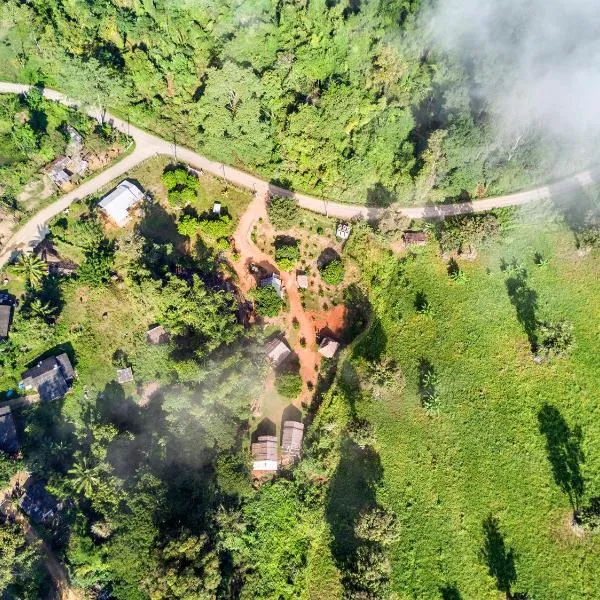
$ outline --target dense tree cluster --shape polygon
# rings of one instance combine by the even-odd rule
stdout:
[[[404,202],[436,201],[448,197],[476,196],[525,183],[522,167],[526,165],[528,180],[548,174],[550,162],[531,138],[495,144],[492,124],[484,108],[471,101],[469,76],[463,67],[431,52],[416,24],[421,2],[329,2],[325,1],[273,4],[222,2],[176,2],[169,0],[71,4],[68,0],[28,1],[7,0],[0,9],[5,32],[1,75],[56,87],[87,102],[114,107],[127,114],[130,119],[172,140],[198,149],[216,159],[257,171],[280,184],[337,198],[386,205],[399,198]],[[13,137],[19,152],[35,143],[35,132],[18,127]],[[174,192],[174,200],[185,203],[185,193]]]

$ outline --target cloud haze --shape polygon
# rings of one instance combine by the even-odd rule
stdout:
[[[425,12],[425,24],[436,46],[456,57],[466,66],[473,80],[472,93],[487,104],[489,110],[497,115],[496,121],[501,133],[512,136],[523,134],[532,130],[553,135],[566,140],[590,140],[600,134],[600,5],[597,0],[439,0],[429,13]]]

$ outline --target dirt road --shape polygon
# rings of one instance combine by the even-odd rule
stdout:
[[[380,208],[338,203],[281,188],[248,173],[209,159],[193,151],[148,133],[96,108],[80,107],[95,119],[108,121],[116,128],[128,134],[135,140],[136,150],[122,161],[58,200],[38,213],[8,240],[0,255],[0,268],[19,250],[36,244],[44,233],[47,222],[74,201],[96,192],[112,180],[120,176],[147,158],[153,155],[167,155],[229,181],[233,184],[253,190],[259,194],[265,193],[293,197],[302,208],[340,219],[375,219],[382,212]],[[552,198],[574,192],[584,186],[600,181],[600,167],[573,176],[551,185],[509,195],[463,203],[402,208],[403,212],[411,218],[442,218],[453,215],[474,212],[482,212],[501,207],[516,206],[538,200]],[[79,106],[79,103],[54,90],[44,89],[44,97],[71,106]],[[31,86],[0,81],[0,93],[26,93]]]
[[[267,191],[257,193],[239,222],[233,237],[236,250],[240,258],[233,264],[239,279],[239,285],[243,293],[247,294],[256,284],[255,278],[250,274],[249,267],[250,263],[259,264],[270,272],[279,271],[275,266],[273,257],[264,253],[252,242],[251,235],[254,224],[262,218],[264,222],[268,222],[266,207],[267,197]],[[303,391],[298,402],[309,401],[311,396],[308,384],[315,384],[320,357],[315,349],[316,339],[315,328],[309,316],[304,310],[296,282],[295,272],[280,271],[280,277],[285,288],[290,307],[288,315],[289,327],[295,318],[299,325],[299,338],[304,338],[305,342],[304,347],[298,343],[292,348],[298,357],[300,365],[300,372],[303,382]]]

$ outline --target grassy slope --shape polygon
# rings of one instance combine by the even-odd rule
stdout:
[[[498,517],[506,548],[514,550],[517,579],[512,591],[526,591],[534,598],[579,598],[600,596],[600,538],[591,536],[579,541],[568,527],[569,501],[554,482],[546,450],[546,441],[539,428],[538,414],[545,402],[556,407],[570,426],[582,426],[586,495],[600,494],[599,366],[595,358],[599,333],[600,261],[591,257],[577,257],[570,234],[557,229],[544,233],[529,225],[516,229],[510,244],[490,249],[478,262],[464,266],[470,278],[465,285],[452,284],[440,259],[429,248],[406,266],[412,286],[384,293],[380,308],[389,351],[401,364],[408,382],[404,393],[380,403],[362,406],[376,427],[384,473],[382,495],[398,514],[402,524],[401,540],[393,547],[393,589],[405,598],[439,598],[442,587],[454,584],[464,598],[497,598],[497,591],[482,556],[483,522],[490,513]],[[534,365],[527,340],[506,293],[505,276],[499,269],[500,257],[522,259],[529,274],[529,285],[538,292],[539,315],[566,316],[575,325],[576,346],[570,358],[545,365]],[[430,360],[439,375],[442,402],[441,417],[429,419],[418,405],[417,366],[422,357]],[[433,320],[414,314],[413,299],[419,289],[425,292],[436,310]],[[548,267],[535,267],[532,258],[537,250],[551,259]],[[400,298],[393,310],[387,297]]]

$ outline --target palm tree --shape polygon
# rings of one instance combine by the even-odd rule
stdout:
[[[21,254],[15,268],[18,273],[24,275],[28,283],[32,288],[36,288],[40,283],[47,270],[46,265],[39,257],[34,254]]]
[[[75,463],[72,468],[67,472],[72,476],[73,486],[77,492],[87,497],[91,496],[96,488],[100,485],[100,480],[97,471],[97,467],[90,468],[87,458],[82,458],[79,462]]]
[[[38,297],[31,302],[30,309],[31,315],[35,317],[43,320],[47,320],[55,314],[56,308],[51,306],[48,302],[42,302]]]

